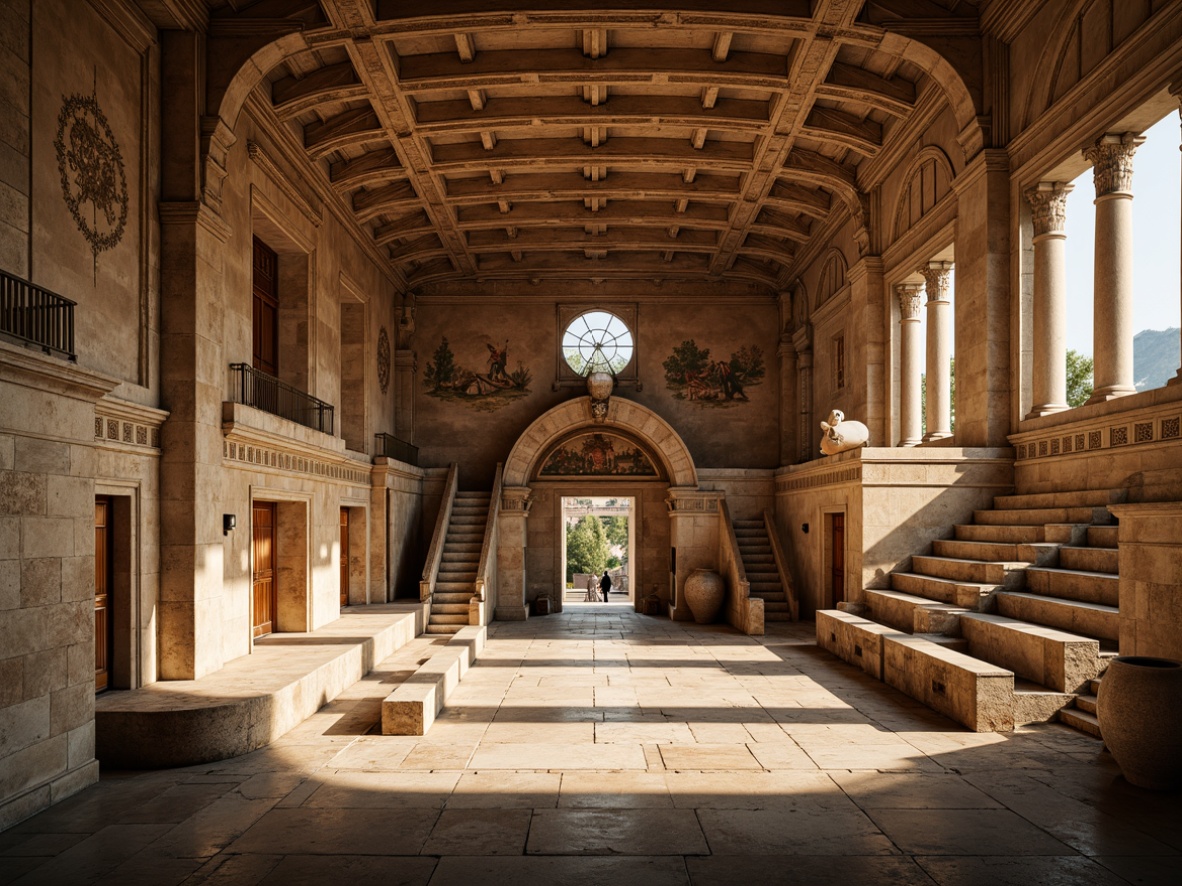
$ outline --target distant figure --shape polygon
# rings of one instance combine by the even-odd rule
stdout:
[[[604,602],[609,602],[609,597],[612,581],[607,570],[605,570],[599,584],[603,594]]]

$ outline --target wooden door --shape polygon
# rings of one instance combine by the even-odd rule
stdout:
[[[95,648],[95,687],[97,693],[111,686],[113,654],[112,572],[111,502],[108,497],[102,496],[95,499],[95,592],[94,596],[95,614],[94,626]]]
[[[252,279],[253,299],[252,329],[253,333],[253,367],[272,376],[278,375],[278,286],[277,255],[257,238],[253,239]]]
[[[349,510],[341,507],[340,512],[340,604],[343,608],[349,604],[348,596],[349,586]]]
[[[253,506],[252,517],[253,593],[254,610],[253,627],[253,637],[259,637],[273,632],[277,605],[275,574],[275,503],[255,502]]]
[[[845,551],[844,536],[844,514],[832,514],[831,519],[831,562],[830,566],[831,574],[831,585],[834,605],[845,600],[844,573],[844,555]]]

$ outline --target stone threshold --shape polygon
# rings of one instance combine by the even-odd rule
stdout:
[[[241,755],[268,745],[318,710],[423,631],[424,609],[419,603],[393,603],[345,609],[339,619],[315,631],[272,634],[256,641],[252,653],[235,659],[217,671],[197,680],[161,681],[136,690],[107,692],[96,698],[96,756],[106,768],[161,768],[205,763]]]

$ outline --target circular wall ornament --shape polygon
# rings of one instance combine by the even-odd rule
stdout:
[[[627,325],[617,315],[601,310],[592,310],[575,317],[566,328],[562,342],[562,354],[568,366],[579,375],[586,376],[592,372],[599,371],[617,376],[632,360],[634,346],[632,334]]]
[[[128,214],[129,200],[124,163],[118,143],[94,94],[89,96],[73,95],[65,98],[59,116],[55,144],[64,199],[77,226],[91,247],[95,256],[118,245],[124,233]]]
[[[391,350],[390,343],[386,328],[382,326],[379,332],[377,347],[377,365],[378,379],[381,391],[384,395],[389,387],[391,363]]]

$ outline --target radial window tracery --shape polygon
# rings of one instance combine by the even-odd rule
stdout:
[[[631,361],[634,349],[632,333],[622,319],[607,311],[593,310],[582,314],[572,320],[564,332],[562,344],[563,357],[573,371],[585,376],[594,371],[603,371],[618,375]]]

